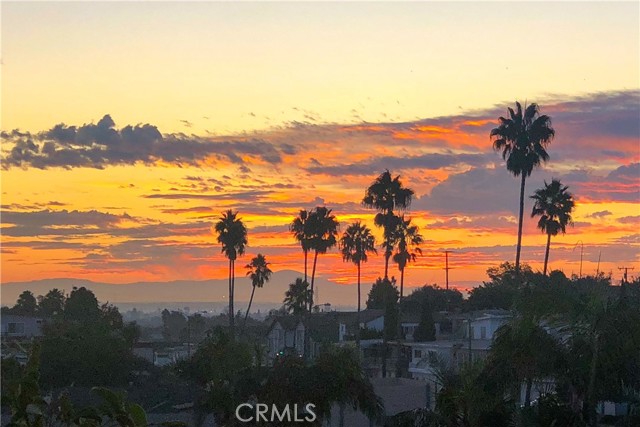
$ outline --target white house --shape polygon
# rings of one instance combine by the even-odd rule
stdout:
[[[42,327],[44,320],[40,318],[7,314],[1,316],[1,333],[3,338],[16,338],[20,339],[38,337],[43,336]]]
[[[465,364],[486,358],[497,330],[512,318],[511,313],[501,310],[491,310],[458,315],[451,315],[449,320],[458,327],[451,334],[447,334],[448,338],[427,342],[407,342],[403,345],[409,348],[411,356],[408,370],[411,378],[430,382],[434,386],[430,387],[435,395],[439,389],[435,372],[438,365],[442,364],[456,371],[460,370]],[[437,337],[443,335],[437,333]]]

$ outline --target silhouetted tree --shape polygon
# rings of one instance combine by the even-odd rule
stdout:
[[[541,231],[547,233],[547,239],[544,263],[543,274],[546,275],[549,255],[551,236],[557,235],[561,230],[563,234],[566,232],[566,226],[572,223],[572,219],[571,214],[575,205],[572,194],[567,192],[568,186],[563,186],[559,180],[553,179],[550,184],[545,183],[544,188],[538,189],[531,197],[534,201],[531,217],[539,216],[538,227]]]
[[[340,245],[343,261],[354,263],[357,267],[357,332],[356,339],[358,348],[360,344],[360,322],[361,300],[361,264],[368,261],[368,253],[377,253],[375,247],[375,239],[369,228],[359,222],[350,225],[344,233],[340,240]]]
[[[256,287],[261,288],[271,279],[272,272],[269,266],[270,263],[266,261],[266,257],[261,254],[257,254],[251,261],[250,263],[245,266],[248,269],[247,274],[250,278],[252,283],[252,290],[250,299],[244,319],[244,327],[246,327],[247,318],[252,304]]]
[[[80,322],[93,322],[98,321],[101,317],[101,311],[96,296],[92,291],[84,287],[74,287],[68,297],[65,304],[65,318]]]
[[[312,310],[314,299],[314,284],[318,255],[328,253],[326,252],[337,244],[337,238],[339,223],[333,214],[332,216],[332,210],[325,207],[316,207],[309,215],[308,220],[311,233],[310,247],[314,252],[314,258],[311,279],[309,310]]]
[[[12,309],[12,313],[19,315],[24,315],[28,316],[35,315],[38,307],[37,302],[35,297],[31,291],[25,290],[19,296],[16,303]]]
[[[235,285],[235,260],[244,254],[245,248],[248,242],[247,237],[247,230],[241,219],[236,215],[239,213],[228,210],[222,214],[221,218],[215,226],[215,231],[218,235],[217,240],[222,246],[222,252],[228,258],[229,262],[229,326],[231,337],[235,337],[234,295]]]
[[[302,314],[308,312],[309,302],[311,299],[311,292],[309,288],[309,284],[301,278],[297,278],[294,283],[289,284],[289,290],[286,291],[284,300],[284,304],[287,311],[295,315]]]
[[[411,219],[405,220],[403,215],[392,233],[392,240],[397,248],[397,252],[393,255],[393,259],[398,265],[400,272],[400,302],[402,302],[403,295],[404,273],[407,264],[416,260],[417,256],[422,254],[422,249],[418,246],[424,242],[423,236],[419,233],[419,227],[411,224]]]
[[[515,265],[516,271],[519,271],[524,207],[525,180],[531,175],[533,169],[550,158],[545,148],[555,136],[555,132],[551,125],[551,120],[549,116],[539,114],[539,107],[535,103],[525,106],[524,112],[520,103],[516,101],[516,111],[508,107],[509,118],[499,117],[500,125],[490,131],[490,136],[493,140],[493,146],[496,151],[500,151],[506,163],[507,170],[517,177],[521,176],[518,234]]]
[[[55,288],[47,292],[46,296],[38,296],[38,312],[43,316],[47,317],[51,317],[61,315],[64,313],[64,309],[66,297],[65,297],[64,293],[56,288]]]
[[[406,209],[410,206],[414,192],[413,190],[403,187],[398,175],[394,179],[389,170],[385,170],[367,189],[362,202],[365,207],[376,209],[378,212],[374,221],[377,227],[383,227],[383,233],[384,241],[382,246],[384,250],[385,262],[385,267],[384,278],[388,278],[388,268],[389,260],[393,252],[393,247],[392,233],[398,221],[398,217],[394,213],[396,209],[402,211]]]
[[[433,317],[433,312],[430,306],[425,305],[422,310],[421,313],[420,321],[413,335],[414,341],[434,341],[436,338],[436,334],[435,325]]]
[[[305,210],[300,210],[298,215],[289,226],[290,231],[292,232],[295,238],[300,244],[303,251],[304,259],[304,281],[308,283],[308,253],[311,249],[311,237],[312,239],[311,225],[309,222],[309,218],[310,212]]]

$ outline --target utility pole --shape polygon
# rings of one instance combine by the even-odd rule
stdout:
[[[623,279],[622,283],[625,284],[629,283],[628,282],[628,270],[634,270],[634,267],[618,267],[619,270],[624,270]]]
[[[580,239],[575,245],[573,249],[574,251],[578,244],[582,245],[581,246],[580,261],[579,278],[581,278],[582,274],[583,255],[584,245],[584,243]]]
[[[449,290],[449,272],[450,268],[448,262],[448,254],[452,252],[448,250],[445,250],[445,262],[446,282],[446,290]]]
[[[598,259],[597,268],[596,277],[598,277],[599,276],[600,268],[601,255],[601,251],[600,250]]]

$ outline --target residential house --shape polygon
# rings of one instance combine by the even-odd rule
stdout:
[[[446,315],[440,313],[436,328],[436,340],[428,342],[404,342],[405,347],[410,351],[410,359],[408,371],[411,378],[427,381],[433,384],[434,397],[438,390],[436,378],[436,370],[439,366],[443,365],[456,371],[460,370],[465,364],[486,358],[497,330],[512,318],[512,314],[504,310],[486,310],[476,312]],[[451,325],[451,332],[443,331],[442,325]]]
[[[384,310],[363,310],[360,314],[360,322],[359,326],[357,312],[320,312],[312,313],[306,316],[279,316],[274,318],[266,334],[268,344],[267,359],[268,363],[272,363],[274,359],[280,355],[291,354],[302,356],[307,356],[312,359],[316,357],[321,350],[322,345],[329,343],[345,343],[355,340],[356,331],[358,327],[381,333],[384,325]]]
[[[1,315],[1,332],[2,338],[24,339],[43,336],[42,328],[44,320],[41,318],[7,314]]]

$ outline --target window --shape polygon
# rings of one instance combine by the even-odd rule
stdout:
[[[11,334],[23,334],[24,332],[24,323],[13,322],[9,322],[11,323],[8,323],[8,333]]]
[[[482,326],[481,329],[481,339],[486,339],[486,327]]]
[[[414,358],[421,358],[422,356],[421,350],[414,350]]]

